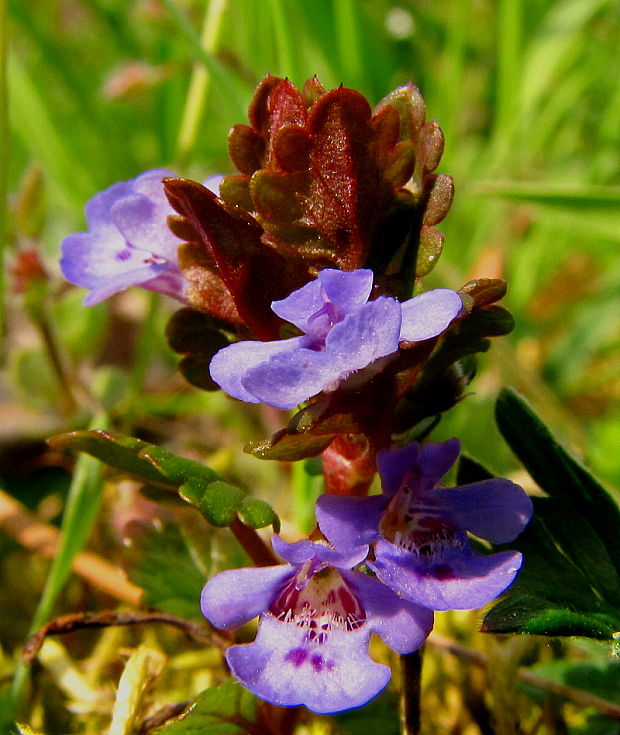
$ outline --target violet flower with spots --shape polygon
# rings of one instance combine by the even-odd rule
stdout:
[[[272,302],[272,309],[277,315],[293,324],[303,332],[302,336],[268,342],[250,341],[237,342],[219,351],[212,360],[210,367],[211,378],[228,394],[243,401],[254,403],[262,402],[280,409],[289,409],[321,392],[334,390],[346,379],[361,371],[364,379],[383,367],[384,361],[397,352],[401,342],[416,342],[432,338],[443,332],[463,308],[459,294],[449,289],[431,290],[402,303],[391,297],[382,297],[369,301],[373,284],[373,271],[366,269],[347,271],[325,269],[319,272],[318,277],[282,300]]]
[[[452,488],[439,487],[438,483],[459,456],[460,444],[456,438],[443,443],[412,444],[400,449],[379,452],[377,463],[383,487],[383,494],[364,498],[323,495],[317,502],[316,516],[323,533],[338,549],[372,542],[376,561],[367,563],[380,580],[403,598],[435,610],[479,608],[500,595],[516,578],[523,556],[515,550],[479,556],[472,548],[467,532],[496,544],[510,542],[520,533],[530,520],[533,509],[532,502],[521,487],[506,479],[496,478]]]
[[[421,646],[433,626],[433,611],[402,599],[375,578],[351,570],[366,559],[368,547],[364,545],[338,551],[322,543],[307,541],[288,544],[275,535],[272,542],[275,550],[288,563],[277,566],[223,571],[209,580],[202,591],[201,604],[204,616],[219,629],[235,629],[260,614],[258,633],[253,643],[231,646],[225,655],[233,675],[254,694],[274,704],[286,706],[303,705],[316,712],[326,714],[361,706],[383,690],[390,678],[390,668],[371,660],[368,650],[371,633],[376,633],[397,653],[410,653]]]

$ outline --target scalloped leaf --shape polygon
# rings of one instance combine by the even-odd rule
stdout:
[[[54,437],[48,440],[52,446],[66,448],[84,452],[111,466],[123,471],[150,485],[154,485],[175,492],[188,503],[196,507],[211,524],[218,527],[228,526],[238,517],[244,524],[256,529],[272,525],[275,531],[279,530],[279,518],[273,509],[265,502],[248,495],[241,489],[229,483],[217,473],[201,463],[180,457],[160,447],[135,438],[101,430],[88,431],[78,431]]]

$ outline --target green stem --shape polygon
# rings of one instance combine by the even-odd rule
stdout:
[[[28,299],[26,299],[27,307],[31,317],[38,330],[59,385],[59,400],[64,414],[69,417],[75,414],[78,408],[75,398],[72,382],[67,372],[64,361],[52,323],[45,308],[44,302],[28,306]]]
[[[212,77],[207,67],[203,64],[196,64],[192,73],[178,138],[177,159],[181,168],[185,166],[190,157],[196,142],[199,126],[202,116]],[[206,11],[200,41],[201,47],[210,54],[214,54],[218,47],[222,24],[227,5],[227,0],[211,0]]]

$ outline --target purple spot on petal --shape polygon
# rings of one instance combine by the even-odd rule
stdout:
[[[128,248],[124,250],[116,252],[116,259],[119,261],[125,261],[131,258],[131,252]]]
[[[453,571],[449,566],[444,564],[433,567],[432,571],[432,575],[436,578],[440,580],[445,580],[455,578],[455,575]]]
[[[307,657],[308,653],[305,649],[301,648],[296,648],[289,651],[286,655],[284,660],[293,663],[293,665],[297,667],[301,666]]]
[[[311,663],[314,670],[318,673],[323,669],[324,661],[321,655],[316,654],[311,657]]]
[[[166,259],[160,256],[154,254],[151,256],[143,259],[143,263],[146,265],[160,265],[166,263]]]

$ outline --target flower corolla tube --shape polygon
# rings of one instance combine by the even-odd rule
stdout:
[[[208,581],[202,592],[201,605],[204,616],[219,629],[235,629],[260,614],[258,631],[254,643],[230,646],[225,656],[233,675],[254,694],[276,705],[288,706],[303,705],[315,712],[325,714],[362,706],[386,686],[390,678],[390,668],[372,661],[368,652],[370,633],[376,633],[397,653],[409,653],[420,647],[432,628],[433,612],[399,597],[374,577],[351,570],[366,559],[368,547],[363,545],[343,551],[336,550],[323,543],[304,541],[288,544],[275,535],[272,541],[275,551],[288,563],[272,567],[246,568],[221,572]]]
[[[383,494],[364,498],[323,495],[317,500],[316,515],[321,530],[330,542],[340,548],[367,543],[373,545],[375,560],[367,563],[379,579],[403,598],[435,610],[479,608],[500,595],[515,580],[523,557],[519,551],[505,551],[485,555],[474,553],[468,533],[496,544],[511,542],[530,521],[533,508],[531,500],[521,487],[506,479],[494,478],[452,488],[439,487],[438,483],[457,459],[460,449],[459,440],[453,439],[443,443],[412,444],[402,448],[380,452],[376,460],[383,487]]]
[[[316,278],[282,300],[272,302],[271,308],[281,318],[295,325],[304,335],[276,341],[240,341],[220,350],[211,361],[210,369],[211,377],[228,394],[243,401],[254,403],[262,402],[280,409],[289,409],[323,391],[334,390],[344,380],[358,371],[378,365],[378,361],[396,353],[401,342],[417,342],[435,337],[443,332],[463,308],[459,294],[449,289],[436,289],[421,294],[402,303],[391,297],[379,297],[369,302],[373,283],[373,271],[366,269],[347,271],[323,269]]]

